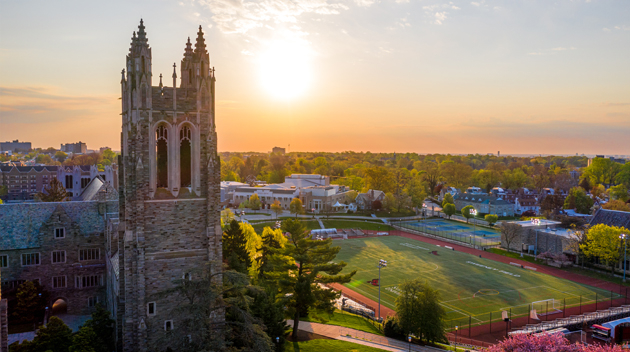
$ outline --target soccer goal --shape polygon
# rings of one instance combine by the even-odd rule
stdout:
[[[556,314],[554,313],[562,312],[563,304],[562,300],[550,299],[545,300],[537,301],[531,303],[531,309],[536,311],[536,314],[539,315]]]

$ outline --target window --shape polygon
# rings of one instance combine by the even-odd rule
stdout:
[[[65,188],[73,188],[73,175],[66,175],[65,178]]]
[[[62,250],[60,251],[53,251],[52,254],[52,262],[53,264],[58,263],[65,263],[66,261],[66,252]]]
[[[181,183],[181,187],[191,187],[191,144],[192,136],[191,129],[187,126],[183,126],[180,131],[180,167]]]
[[[65,228],[55,228],[55,238],[65,238]]]
[[[173,322],[172,320],[166,320],[164,324],[164,329],[165,331],[169,331],[173,330],[174,327]]]
[[[57,276],[52,278],[52,284],[53,288],[63,288],[67,287],[66,280],[66,276]]]
[[[167,148],[168,134],[168,128],[164,125],[160,125],[156,130],[156,141],[157,169],[157,187],[161,187],[165,188],[168,187],[168,152]]]
[[[182,279],[190,281],[192,280],[192,277],[190,273],[185,273],[182,277]]]
[[[96,248],[92,249],[81,249],[79,252],[79,260],[81,261],[94,260],[99,260],[100,258],[100,249]]]
[[[85,276],[76,276],[76,279],[75,284],[76,288],[86,288],[93,287],[102,286],[102,276],[100,275],[89,275]]]
[[[85,188],[89,183],[91,181],[90,178],[81,178],[81,188]]]
[[[22,284],[26,282],[28,280],[11,280],[7,282],[7,285],[8,289],[13,289],[18,287]]]
[[[147,314],[150,316],[152,316],[156,314],[156,303],[154,302],[149,302],[147,305]]]
[[[0,255],[0,268],[7,268],[9,263],[8,260],[8,255]]]
[[[88,307],[94,307],[100,302],[99,297],[88,297]]]
[[[22,266],[28,266],[39,265],[40,263],[40,258],[39,253],[24,253],[26,254],[22,254]]]

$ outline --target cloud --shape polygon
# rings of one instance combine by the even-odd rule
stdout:
[[[480,6],[482,5],[478,2],[471,2],[471,5],[479,7]]]
[[[436,12],[435,15],[435,24],[441,25],[442,24],[445,19],[446,21],[447,16],[447,12]]]
[[[546,55],[545,53],[539,52],[532,52],[528,53],[528,55],[535,56],[539,56]]]
[[[354,0],[355,4],[361,7],[369,7],[378,1],[374,0]]]
[[[342,3],[327,2],[329,0],[268,0],[258,1],[236,0],[199,0],[200,4],[212,13],[212,19],[216,24],[218,29],[225,33],[237,33],[244,34],[249,32],[254,29],[264,27],[265,25],[274,24],[297,23],[300,16],[307,14],[332,15],[338,14],[343,10],[347,10],[349,7]],[[357,0],[365,3],[376,0]]]
[[[452,10],[461,10],[458,6],[454,5],[453,2],[447,2],[449,3],[437,4],[423,6],[423,10],[425,10],[425,14],[431,17],[433,23],[439,25],[443,24],[446,19],[449,12],[443,10],[447,9]]]
[[[577,49],[574,47],[558,47],[550,49],[554,51],[560,51],[573,50]]]
[[[3,123],[36,124],[40,123],[70,121],[78,119],[90,119],[121,103],[113,96],[71,96],[58,93],[57,88],[43,87],[0,87],[0,108]]]

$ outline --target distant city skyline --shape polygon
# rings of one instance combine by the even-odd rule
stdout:
[[[143,17],[153,54],[153,86],[157,86],[162,72],[165,86],[172,86],[173,61],[179,68],[187,37],[194,39],[198,26],[202,25],[217,78],[217,123],[219,151],[269,151],[273,146],[290,147],[290,151],[350,151],[478,154],[573,155],[630,155],[630,44],[630,2],[620,0],[503,1],[499,0],[460,1],[416,0],[270,0],[265,2],[212,0],[149,1],[116,1],[91,3],[0,0],[0,141],[31,141],[34,147],[56,147],[81,140],[92,150],[107,146],[120,151],[120,76],[132,34]]]

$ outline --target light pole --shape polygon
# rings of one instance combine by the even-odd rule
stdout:
[[[409,334],[408,338],[409,352],[410,350],[410,346],[412,338]]]
[[[624,268],[623,277],[623,282],[626,282],[626,270],[627,244],[627,235],[625,234],[621,234],[620,237],[624,242],[624,261],[623,270]]]
[[[455,326],[455,337],[456,335],[455,343],[457,346],[457,340],[458,326]]]
[[[422,211],[423,221],[425,233],[426,233],[426,210],[427,206],[424,202],[422,205],[423,210]]]
[[[379,274],[378,286],[379,288],[379,297],[378,312],[378,316],[380,322],[381,316],[381,268],[386,267],[388,262],[382,259],[380,259],[378,264]]]
[[[539,226],[541,222],[540,219],[536,218],[532,219],[531,218],[531,223],[535,226]],[[538,232],[538,228],[536,228],[535,231],[536,235],[535,250],[535,258],[536,260],[537,252],[537,248]]]
[[[476,232],[476,226],[475,219],[478,212],[476,212],[478,211],[474,208],[470,210],[470,214],[473,215],[473,224],[474,228],[473,233],[474,235]],[[471,245],[472,243],[472,235],[471,237]]]
[[[279,337],[276,337],[276,338],[277,351],[281,351],[280,350],[279,339],[280,341]]]

